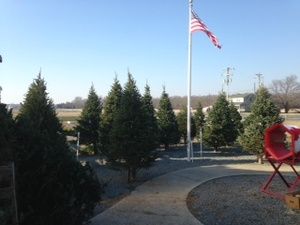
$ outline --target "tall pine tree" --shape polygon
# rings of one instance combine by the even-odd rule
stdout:
[[[110,138],[110,135],[115,117],[116,114],[119,109],[122,95],[122,87],[116,77],[112,86],[112,87],[105,100],[105,103],[103,108],[103,112],[101,116],[102,118],[102,128],[101,137],[102,149],[102,153],[107,156],[109,160],[112,159],[113,161],[113,154],[111,154]]]
[[[95,154],[99,152],[100,148],[100,136],[101,120],[102,104],[95,90],[93,84],[90,89],[88,97],[78,121],[77,131],[80,132],[80,140],[82,144],[87,144],[92,145],[93,150]]]
[[[168,95],[165,90],[164,86],[159,103],[159,106],[157,114],[159,131],[160,137],[160,143],[164,145],[165,149],[168,149],[170,144],[177,144],[180,140],[180,135],[179,133],[177,121]]]
[[[113,123],[112,131],[110,133],[110,138],[112,159],[116,162],[125,167],[128,171],[128,182],[135,180],[137,169],[143,167],[150,166],[155,159],[155,155],[152,148],[147,147],[147,143],[146,142],[148,137],[147,133],[147,129],[145,121],[146,119],[145,110],[144,110],[141,96],[137,88],[134,80],[131,74],[129,73],[127,82],[125,85],[119,108],[116,113]]]
[[[233,129],[234,135],[232,135],[232,142],[234,142],[239,135],[242,134],[243,130],[242,117],[238,110],[234,105],[233,102],[230,102],[229,107],[230,112],[232,121],[233,121],[235,128]]]
[[[213,147],[215,151],[220,147],[232,144],[236,139],[238,134],[237,129],[233,120],[231,111],[229,106],[229,102],[227,101],[224,93],[219,95],[217,100],[212,109],[208,114],[207,123],[204,130],[204,140],[208,145]]]
[[[16,165],[18,208],[21,225],[51,225],[56,224],[79,225],[88,219],[92,215],[94,207],[99,198],[100,189],[98,181],[94,178],[92,170],[89,166],[82,166],[76,159],[66,143],[66,139],[63,134],[61,125],[56,115],[55,108],[46,91],[46,85],[44,80],[39,75],[30,86],[24,102],[21,107],[20,112],[16,119],[17,135]]]
[[[145,115],[144,121],[145,133],[144,133],[146,140],[144,146],[144,148],[150,150],[148,151],[152,151],[154,150],[158,147],[159,143],[158,128],[157,121],[154,108],[152,101],[152,97],[150,92],[150,88],[148,84],[145,87],[145,91],[143,96],[142,99],[143,108]]]
[[[6,105],[1,103],[0,104],[0,165],[9,161],[13,161],[13,155],[15,135],[15,126],[14,121],[12,117],[12,110],[8,110]]]
[[[264,138],[265,130],[269,127],[277,123],[283,122],[283,118],[279,116],[280,111],[278,107],[274,103],[271,98],[271,96],[268,91],[265,87],[260,87],[256,94],[256,98],[254,103],[253,103],[250,115],[246,118],[243,124],[244,126],[244,131],[239,140],[243,148],[249,152],[257,155],[258,162],[262,162],[264,143]]]

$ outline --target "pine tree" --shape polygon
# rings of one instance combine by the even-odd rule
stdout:
[[[62,132],[62,127],[56,115],[55,108],[46,91],[46,85],[44,80],[39,75],[30,86],[24,102],[16,119],[17,134],[16,165],[17,194],[18,200],[18,208],[21,225],[51,225],[55,224],[76,225],[80,225],[92,215],[95,205],[99,198],[100,189],[98,181],[94,178],[92,170],[89,166],[83,166],[77,161],[66,143],[66,139]]]
[[[170,144],[176,144],[180,141],[180,137],[178,129],[178,125],[176,119],[169,97],[165,90],[164,86],[163,90],[159,103],[159,108],[157,113],[158,123],[160,138],[160,143],[164,145],[165,149],[168,149]]]
[[[279,109],[273,102],[269,93],[267,89],[262,86],[257,92],[255,102],[253,103],[250,115],[246,118],[243,124],[244,126],[244,133],[240,137],[239,141],[243,148],[249,152],[257,155],[258,161],[261,161],[263,153],[264,143],[264,138],[265,130],[269,127],[277,123],[283,122],[283,118],[278,114],[280,113]]]
[[[236,130],[235,123],[232,118],[232,114],[230,110],[228,101],[227,101],[224,93],[219,95],[217,100],[212,109],[209,113],[207,121],[207,125],[204,130],[204,140],[208,145],[213,147],[216,152],[219,147],[229,145],[233,143],[237,137],[238,132]]]
[[[110,154],[111,152],[110,143],[109,139],[113,124],[114,119],[117,111],[119,110],[122,93],[122,87],[116,77],[109,93],[105,100],[105,103],[103,108],[103,112],[101,116],[102,120],[102,128],[101,137],[102,149],[102,153],[107,156],[109,160],[114,156]]]
[[[15,134],[14,136],[15,130],[15,126],[14,121],[12,117],[12,110],[8,110],[6,105],[1,103],[0,104],[0,166],[2,162],[3,163],[14,160],[13,159],[13,153]]]
[[[147,83],[145,87],[145,91],[143,96],[142,98],[143,108],[145,115],[144,123],[145,131],[145,136],[146,140],[144,144],[144,148],[150,150],[148,151],[152,151],[155,150],[158,146],[159,142],[158,137],[159,139],[158,132],[158,126],[154,108],[152,101],[152,97],[150,92],[150,88]]]
[[[181,138],[184,140],[184,144],[188,143],[187,142],[187,109],[185,106],[178,114],[176,117],[177,122],[178,126],[179,133]],[[196,131],[196,127],[194,118],[191,114],[191,138],[193,139],[195,137]]]
[[[230,112],[231,116],[233,122],[235,127],[233,131],[234,131],[234,135],[232,135],[233,139],[232,140],[233,143],[237,138],[243,131],[243,125],[241,121],[242,121],[242,117],[238,110],[234,105],[233,102],[230,102],[229,107]]]
[[[78,125],[76,129],[80,134],[80,140],[82,144],[91,144],[94,152],[94,154],[98,153],[100,149],[100,129],[102,105],[100,100],[98,96],[95,91],[93,84],[90,89],[87,101],[86,101],[79,120],[78,121]]]
[[[203,129],[205,124],[205,115],[204,115],[202,106],[200,102],[199,102],[197,106],[196,111],[194,115],[196,134],[197,139],[199,140],[200,138],[200,129]]]
[[[146,117],[141,96],[137,88],[134,80],[131,74],[129,73],[127,82],[125,85],[119,108],[115,114],[115,118],[113,121],[113,126],[110,135],[111,151],[112,159],[128,170],[128,182],[136,180],[136,173],[138,168],[150,166],[155,159],[155,155],[152,149],[147,146],[146,142],[148,137],[147,134],[147,128],[145,124]]]

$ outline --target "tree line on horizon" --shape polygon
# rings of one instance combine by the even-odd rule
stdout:
[[[300,109],[300,84],[297,80],[298,76],[294,75],[290,75],[280,80],[272,80],[272,81],[268,88],[270,94],[273,101],[279,108],[284,110],[285,113],[287,113],[292,109]],[[218,94],[209,94],[211,95],[195,96],[191,96],[191,108],[196,109],[198,102],[201,102],[203,107],[212,106],[216,101]],[[79,96],[76,96],[72,101],[68,101],[63,103],[58,103],[54,105],[58,109],[82,109],[87,99]],[[169,96],[173,109],[181,109],[186,106],[187,101],[186,96]],[[159,97],[152,99],[155,110],[158,109]],[[10,107],[17,110],[22,106],[19,104],[10,104]],[[251,94],[247,92],[245,93],[240,93],[232,94],[232,96],[238,95],[243,94],[241,95]],[[105,103],[106,97],[101,100]]]
[[[280,80],[272,80],[272,81],[268,88],[271,95],[271,97],[274,102],[280,109],[284,109],[285,114],[291,109],[296,108],[300,108],[300,83],[296,80],[299,78],[295,75],[290,75]],[[205,107],[211,106],[215,103],[217,99],[219,94],[209,94],[211,95],[195,96],[191,96],[191,107],[196,110],[198,102],[201,102],[202,106]],[[76,96],[73,100],[69,102],[61,103],[56,104],[56,108],[77,109],[82,109],[86,100],[85,98],[80,97]],[[185,107],[187,102],[186,96],[169,96],[173,109],[181,109]],[[155,110],[158,108],[160,97],[152,99]],[[245,95],[250,93],[237,93],[232,95],[232,96],[241,94]],[[103,98],[103,104],[106,100],[106,97]]]
[[[204,96],[191,96],[191,107],[195,109],[196,109],[198,102],[201,102],[204,108],[205,107],[210,106],[214,104],[218,96],[219,95],[206,95]],[[59,109],[82,109],[87,100],[88,99],[77,96],[72,101],[63,103],[59,103],[54,106]],[[181,109],[186,106],[186,96],[169,96],[170,101],[172,105],[173,109]],[[154,108],[157,109],[159,105],[160,97],[156,97],[158,98],[153,97],[152,100]],[[105,96],[102,100],[102,101],[104,105],[106,101],[106,97]]]

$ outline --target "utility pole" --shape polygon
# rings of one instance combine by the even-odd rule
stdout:
[[[262,80],[263,76],[263,74],[262,73],[258,73],[254,75],[257,77],[258,81],[258,88],[260,88],[263,84]]]
[[[226,97],[227,101],[229,101],[229,85],[232,81],[233,72],[231,72],[235,69],[233,68],[227,67],[226,72],[224,75],[225,77],[223,83],[227,86],[227,90]]]

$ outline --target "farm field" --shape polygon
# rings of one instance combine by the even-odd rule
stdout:
[[[289,114],[282,113],[281,116],[285,119],[284,124],[288,125],[292,125],[300,127],[300,114],[298,113],[287,113]]]
[[[77,125],[77,120],[78,120],[81,113],[82,109],[57,109],[56,112],[58,117],[62,124],[64,128],[69,129],[70,129]],[[285,119],[284,124],[289,125],[294,125],[300,127],[300,113],[287,113],[289,114],[282,113],[281,116]],[[242,117],[244,118],[250,114],[248,113],[242,113]],[[14,117],[18,114],[18,111],[13,111]]]
[[[58,117],[62,124],[63,128],[68,130],[74,128],[77,124],[77,120],[79,119],[82,109],[57,109],[56,112]]]
[[[64,129],[71,129],[77,125],[77,120],[79,119],[82,109],[56,109],[57,116],[60,121],[62,124]],[[13,115],[14,119],[18,114],[20,112],[17,110],[13,110]]]

